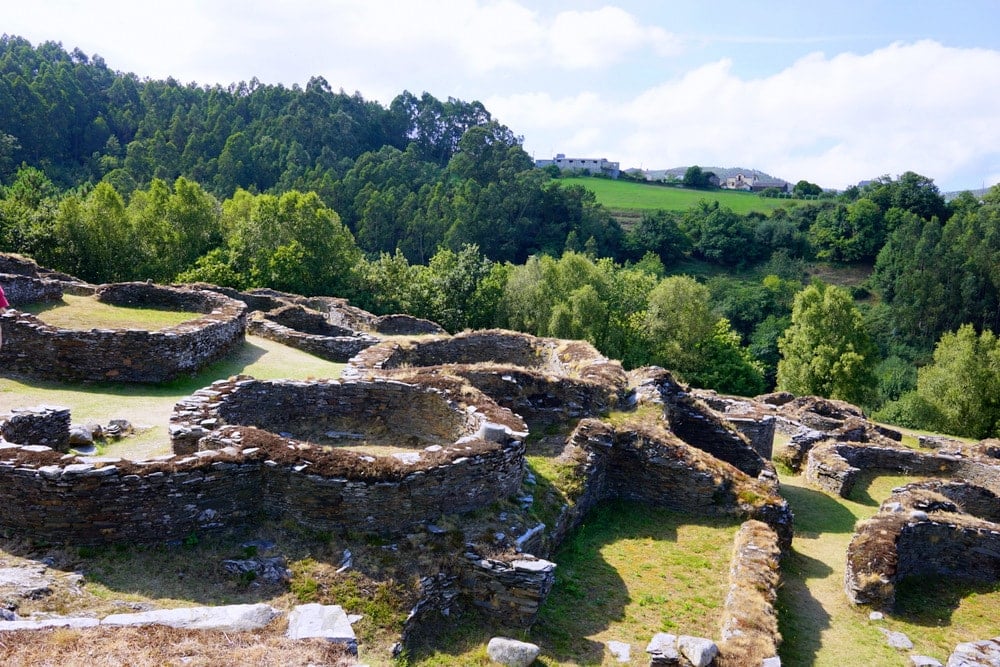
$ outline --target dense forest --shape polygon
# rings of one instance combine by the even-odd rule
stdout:
[[[302,87],[240,82],[226,87],[153,80],[111,70],[100,57],[4,35],[0,40],[0,250],[25,254],[44,264],[94,282],[131,280],[202,281],[242,288],[265,286],[299,293],[343,296],[375,312],[405,312],[438,321],[448,329],[503,326],[543,335],[586,339],[630,367],[653,363],[670,368],[693,384],[746,395],[776,388],[849,399],[896,423],[984,437],[1000,430],[1000,274],[1000,187],[979,198],[965,193],[947,204],[932,180],[909,171],[818,201],[792,201],[772,213],[740,215],[709,200],[685,212],[653,211],[624,230],[586,188],[565,185],[553,171],[536,169],[512,130],[496,122],[482,104],[402,92],[387,106],[333,89],[319,76]],[[805,281],[805,267],[816,262],[866,267],[871,277],[851,289]],[[692,263],[713,268],[701,281],[682,274]]]

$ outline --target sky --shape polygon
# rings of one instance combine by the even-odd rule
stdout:
[[[642,0],[177,0],[167,3],[138,0],[37,0],[5,4],[0,10],[0,31],[39,43],[51,41],[103,57],[110,68],[147,78],[224,85],[257,77],[264,84],[304,85],[313,76],[322,76],[333,87],[387,104],[402,91],[483,102],[496,119],[523,137],[524,148],[537,159],[557,154],[620,161],[622,168],[660,169],[691,165],[756,168],[793,182],[801,179],[838,189],[875,177],[913,171],[933,179],[942,191],[981,188],[1000,180],[1000,0],[841,0],[833,3]]]

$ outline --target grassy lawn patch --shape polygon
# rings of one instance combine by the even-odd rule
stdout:
[[[563,178],[560,182],[570,185],[580,185],[594,192],[598,202],[610,209],[670,210],[683,211],[696,206],[702,201],[710,202],[716,201],[740,214],[744,214],[754,211],[768,213],[778,208],[799,204],[794,200],[762,198],[752,193],[722,190],[706,191],[598,178]]]
[[[21,309],[37,316],[44,322],[54,327],[77,330],[131,328],[153,331],[177,325],[183,322],[199,318],[202,314],[188,311],[169,310],[119,306],[103,303],[90,296],[78,296],[66,294],[60,301],[31,304]]]
[[[70,407],[74,421],[106,424],[112,419],[127,419],[141,431],[137,436],[130,437],[110,446],[105,454],[136,459],[170,453],[167,425],[174,403],[216,380],[242,373],[262,379],[292,378],[298,379],[339,377],[345,365],[326,361],[303,352],[260,337],[248,336],[243,345],[225,359],[214,363],[195,375],[158,385],[147,385],[112,383],[71,383],[0,377],[0,414],[17,407],[26,407],[43,404]]]
[[[620,665],[606,650],[606,641],[615,640],[631,644],[633,665],[648,663],[644,648],[655,633],[662,631],[717,638],[722,609],[728,585],[728,571],[737,522],[726,519],[708,519],[635,503],[613,502],[597,507],[552,557],[558,565],[554,589],[542,608],[537,622],[528,633],[496,627],[488,621],[470,615],[460,619],[428,649],[412,656],[412,664],[424,666],[490,665],[484,649],[491,635],[502,634],[538,644],[542,649],[539,666]]]
[[[781,475],[782,493],[788,500],[795,515],[795,539],[792,552],[782,563],[783,582],[778,601],[779,622],[783,640],[780,652],[784,664],[840,667],[844,665],[902,665],[906,655],[889,648],[878,626],[906,633],[916,646],[911,652],[933,656],[944,663],[957,643],[996,636],[996,609],[1000,608],[1000,587],[937,578],[933,581],[923,578],[903,582],[898,591],[897,609],[880,624],[868,620],[868,607],[854,607],[848,602],[843,586],[846,551],[852,535],[855,522],[871,517],[893,488],[920,478],[890,475],[869,475],[857,483],[850,499],[842,499],[808,487],[800,476]]]
[[[737,522],[731,520],[702,518],[635,503],[615,502],[597,507],[578,530],[570,536],[553,558],[558,564],[556,584],[531,633],[533,638],[554,661],[547,664],[614,664],[604,647],[612,639],[629,643],[638,657],[655,632],[717,637]]]

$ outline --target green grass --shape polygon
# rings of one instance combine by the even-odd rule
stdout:
[[[13,408],[40,405],[57,405],[71,408],[74,423],[92,422],[106,424],[112,419],[127,419],[142,431],[139,435],[127,438],[108,447],[104,454],[136,459],[170,453],[167,424],[176,401],[217,380],[241,373],[263,379],[291,378],[296,379],[339,377],[345,365],[326,361],[303,352],[260,337],[248,336],[245,343],[225,359],[210,365],[197,374],[159,385],[144,385],[113,383],[71,383],[0,377],[0,414],[8,412]]]
[[[427,650],[412,657],[413,664],[425,666],[489,665],[482,647],[498,632],[537,644],[543,649],[538,665],[619,665],[606,650],[606,641],[615,640],[630,643],[634,664],[643,664],[645,646],[657,631],[716,637],[728,584],[728,571],[737,521],[693,516],[635,503],[611,502],[594,509],[580,528],[571,534],[552,558],[557,564],[556,583],[531,631],[515,634],[470,616],[459,620]]]
[[[745,214],[755,211],[767,214],[777,208],[797,204],[797,200],[762,198],[755,194],[745,192],[724,190],[706,191],[598,178],[565,178],[560,181],[568,185],[581,185],[595,193],[598,202],[611,210],[652,210],[659,209],[677,211],[684,211],[698,205],[700,201],[718,201],[721,206],[729,207],[738,214]]]
[[[199,318],[202,314],[193,312],[118,306],[103,303],[92,297],[67,295],[59,301],[51,302],[42,302],[26,306],[22,309],[37,316],[45,323],[58,328],[78,330],[126,328],[134,328],[153,331],[177,325],[183,322]]]
[[[911,652],[935,657],[943,663],[958,642],[989,638],[996,635],[995,610],[1000,607],[1000,585],[986,585],[941,578],[905,581],[900,587],[897,607],[881,624],[868,621],[868,607],[854,607],[848,602],[843,586],[846,551],[857,521],[871,517],[893,488],[918,479],[904,476],[869,476],[859,481],[849,499],[842,499],[808,487],[801,477],[781,475],[782,493],[788,500],[795,515],[795,539],[792,552],[782,563],[783,582],[778,601],[779,622],[783,640],[780,651],[784,664],[840,667],[844,665],[901,665],[905,656],[888,646],[878,627],[904,632],[916,645]]]

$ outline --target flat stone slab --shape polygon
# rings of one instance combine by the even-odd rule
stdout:
[[[958,644],[947,662],[947,667],[995,667],[1000,664],[1000,636],[989,640],[962,643]]]
[[[42,565],[30,567],[12,567],[0,568],[0,594],[7,596],[12,596],[36,599],[51,594],[51,580],[44,575],[47,568]]]
[[[162,625],[185,629],[231,631],[235,632],[260,629],[269,624],[280,612],[267,604],[246,604],[212,607],[198,607],[161,610],[128,614],[116,614],[105,617],[100,625],[123,626]]]
[[[36,630],[55,627],[76,628],[87,628],[99,625],[98,619],[86,617],[60,617],[40,620],[30,620],[0,621],[0,631]]]
[[[607,648],[612,655],[618,662],[627,663],[631,661],[631,647],[629,643],[613,640],[607,642]]]
[[[661,666],[676,665],[680,665],[680,654],[677,649],[677,636],[669,633],[657,633],[650,641],[646,648],[646,652],[650,654],[650,665]]]
[[[345,644],[356,656],[357,648],[356,637],[349,618],[340,605],[323,605],[315,603],[297,606],[289,613],[286,637],[293,639],[320,638],[333,642]]]

